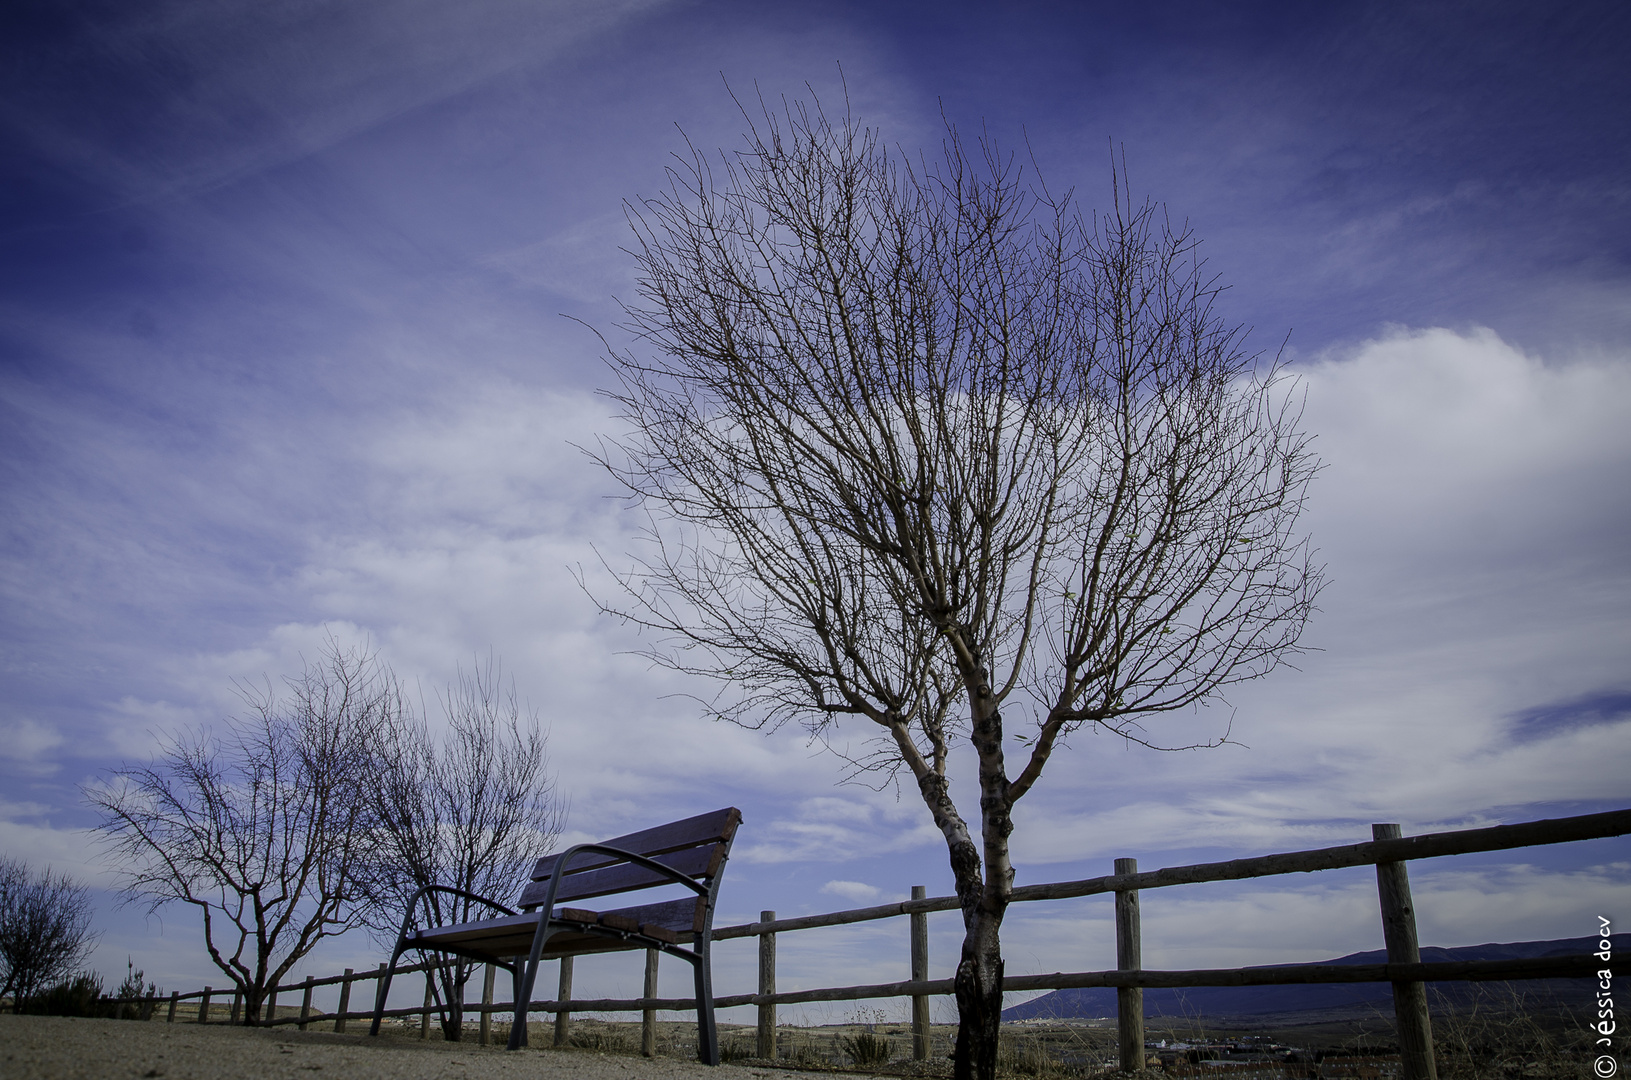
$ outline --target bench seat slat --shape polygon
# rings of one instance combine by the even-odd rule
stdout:
[[[452,949],[467,954],[479,954],[482,958],[502,960],[529,954],[533,940],[533,927],[528,927],[521,932],[466,937],[459,935],[429,935],[413,942],[427,947]],[[638,941],[587,933],[574,933],[569,930],[552,935],[541,955],[541,959],[551,959],[566,955],[644,948]],[[671,932],[656,928],[659,933],[646,936],[666,941]]]
[[[567,925],[548,942],[545,955],[555,956],[559,950],[588,948],[594,951],[620,947],[616,941],[572,930],[572,925],[602,925],[637,933],[676,945],[700,933],[704,910],[702,898],[677,900],[600,912],[570,907],[557,909],[556,918]],[[537,925],[537,914],[522,914],[418,931],[411,936],[412,944],[432,947],[446,944],[503,958],[528,951]]]
[[[704,929],[705,903],[702,897],[685,898],[611,910],[605,913],[623,916],[639,921],[643,925],[653,925],[687,936],[700,932]]]

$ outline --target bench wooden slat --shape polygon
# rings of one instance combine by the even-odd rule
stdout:
[[[671,880],[657,872],[636,864],[622,863],[582,873],[570,873],[564,877],[555,898],[559,902],[578,900],[665,884]],[[704,847],[694,847],[657,856],[653,860],[692,878],[707,878],[717,873],[725,855],[726,845],[721,842]],[[548,881],[536,881],[528,884],[522,892],[517,905],[523,908],[535,907],[544,902],[548,891]]]
[[[536,916],[525,916],[526,921],[494,920],[480,927],[470,924],[421,932],[412,939],[411,944],[429,948],[455,948],[465,952],[479,953],[482,957],[503,960],[530,952],[536,925]],[[574,930],[568,925],[550,938],[542,954],[544,958],[587,952],[615,951],[643,947],[636,943]],[[617,928],[677,945],[689,937],[657,924],[645,924],[619,918]]]
[[[434,948],[446,946],[500,958],[526,954],[530,951],[537,924],[537,915],[520,915],[418,931],[409,939],[412,946]],[[593,936],[583,932],[573,933],[569,925],[551,941],[561,949],[588,944]]]
[[[734,808],[726,808],[629,834],[602,842],[607,845],[647,856],[657,856],[685,848],[731,840],[740,822],[740,812]],[[586,852],[575,859],[568,871],[568,877],[617,861],[611,857]],[[536,863],[531,876],[532,881],[548,880],[561,856],[557,854],[541,858]]]
[[[558,909],[555,917],[561,920],[591,924],[596,923],[600,917],[600,913],[586,909],[568,907],[566,908]]]
[[[705,903],[702,897],[686,898],[612,910],[604,914],[623,916],[637,921],[643,926],[655,926],[686,936],[700,932],[704,929]]]
[[[527,913],[441,927],[421,929],[410,934],[408,940],[416,944],[447,941],[458,942],[480,939],[487,936],[524,935],[529,945],[537,926],[537,913]],[[573,924],[594,925],[599,921],[599,913],[580,909],[557,910],[556,919],[564,923],[563,929],[569,932]]]
[[[557,908],[556,918],[572,923],[605,925],[640,933],[676,945],[702,931],[706,903],[699,897],[623,908],[601,913],[579,908]],[[498,957],[505,957],[529,950],[537,919],[537,914],[523,914],[419,931],[411,936],[413,943],[432,947],[443,944],[474,948]],[[552,941],[582,943],[590,939],[588,934],[572,934],[569,929]],[[606,946],[616,947],[617,943],[607,941]]]

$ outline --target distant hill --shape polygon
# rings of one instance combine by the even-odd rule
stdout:
[[[1146,989],[1143,997],[1146,1017],[1242,1016],[1375,1006],[1391,1016],[1391,991],[1388,983],[1356,983],[1245,987],[1198,987],[1183,989]],[[1055,991],[1003,1011],[1003,1020],[1114,1016],[1117,1010],[1115,988],[1081,988]],[[1491,944],[1456,948],[1422,947],[1422,961],[1466,961],[1515,959],[1586,953],[1597,950],[1597,937]],[[1523,991],[1547,997],[1557,994],[1583,1005],[1591,999],[1584,979],[1525,980],[1512,985]],[[1471,997],[1473,984],[1461,981],[1428,984],[1452,1002]],[[1333,964],[1370,964],[1387,962],[1384,950],[1351,954],[1323,962]],[[1631,951],[1631,934],[1612,935],[1617,959]]]

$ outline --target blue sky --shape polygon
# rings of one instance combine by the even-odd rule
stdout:
[[[616,429],[593,390],[609,380],[587,323],[615,335],[616,297],[633,293],[622,201],[657,192],[673,151],[736,145],[742,122],[727,92],[840,98],[906,151],[937,146],[945,116],[1033,154],[1049,180],[1091,207],[1107,200],[1111,148],[1125,155],[1134,188],[1191,221],[1258,348],[1288,347],[1325,464],[1308,520],[1334,579],[1306,641],[1322,650],[1168,732],[1232,729],[1243,747],[1165,756],[1083,736],[1021,805],[1015,851],[1022,883],[1095,875],[1126,854],[1148,866],[1365,839],[1370,821],[1403,821],[1407,832],[1626,806],[1631,772],[1631,424],[1631,82],[1622,59],[1631,19],[1620,4],[797,4],[617,2],[19,3],[0,16],[0,850],[113,885],[85,838],[78,786],[153,751],[155,733],[211,723],[236,709],[231,680],[295,672],[326,632],[373,641],[402,675],[431,687],[491,648],[547,722],[574,838],[593,838],[730,802],[748,816],[725,893],[726,919],[833,909],[951,885],[942,850],[913,794],[837,786],[838,761],[790,733],[771,738],[702,721],[684,683],[630,656],[628,631],[596,616],[567,569],[625,545],[634,525],[574,446]],[[1146,962],[1174,967],[1311,959],[1377,946],[1373,885],[1364,874],[1146,899]],[[1589,915],[1625,913],[1631,849],[1604,842],[1498,862],[1417,867],[1424,940],[1443,945],[1593,933]],[[1108,967],[1108,910],[1080,902],[1010,916],[1010,971]],[[147,920],[99,892],[105,972],[132,956],[170,987],[210,981],[189,916]],[[783,940],[784,987],[904,977],[904,926]],[[611,960],[581,988],[637,992],[639,971]],[[332,946],[312,973],[376,960],[361,937]],[[752,978],[747,946],[720,959],[726,992]],[[955,957],[955,924],[936,927],[936,968]]]

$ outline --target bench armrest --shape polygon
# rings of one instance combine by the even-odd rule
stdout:
[[[519,914],[505,905],[469,891],[450,886],[433,884],[420,887],[410,899],[406,907],[402,924],[399,931],[398,942],[406,941],[417,904],[430,893],[447,893],[482,904],[508,915]]]

